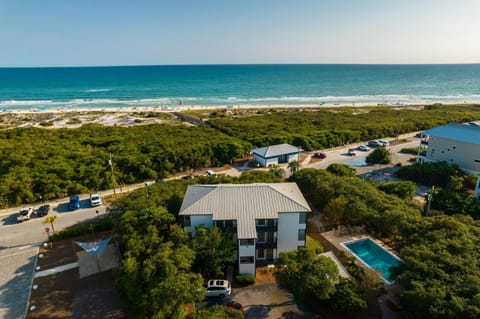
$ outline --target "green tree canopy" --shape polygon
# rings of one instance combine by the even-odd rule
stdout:
[[[334,164],[330,164],[327,168],[327,171],[338,176],[355,176],[356,172],[356,170],[352,167],[348,165],[336,163],[332,163]]]
[[[335,282],[339,279],[338,270],[335,263],[327,257],[317,255],[313,249],[301,248],[296,251],[281,253],[275,262],[276,268],[278,269],[277,274],[280,279],[281,283],[299,299],[303,299],[309,296],[313,296],[319,300],[325,300],[330,298],[335,291]]]
[[[202,276],[190,272],[190,268],[194,260],[194,253],[187,245],[188,238],[185,232],[175,222],[175,217],[162,208],[144,210],[142,211],[127,211],[123,213],[116,224],[115,232],[119,235],[121,244],[124,248],[124,257],[123,264],[115,271],[116,283],[122,296],[129,305],[130,315],[135,318],[183,318],[184,304],[202,300],[204,296],[203,281]]]
[[[221,232],[218,227],[207,228],[196,226],[196,235],[192,238],[191,243],[192,248],[195,252],[195,258],[194,269],[206,275],[219,275],[223,274],[226,266],[233,261],[235,243],[233,239],[233,234],[229,232]]]
[[[391,155],[389,151],[384,147],[379,147],[375,149],[366,157],[366,162],[369,164],[389,164],[391,160]]]

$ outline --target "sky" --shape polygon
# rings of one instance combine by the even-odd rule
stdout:
[[[128,65],[211,64],[285,63],[362,63],[368,64],[439,63],[480,63],[480,1],[476,0],[225,0],[88,0],[75,1],[54,0],[0,0],[0,67]]]

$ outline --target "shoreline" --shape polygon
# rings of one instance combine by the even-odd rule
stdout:
[[[159,106],[131,106],[117,107],[69,108],[53,108],[7,109],[5,108],[0,111],[0,115],[5,114],[26,114],[71,113],[97,112],[110,113],[123,113],[146,112],[176,112],[198,110],[207,110],[230,109],[234,110],[249,109],[276,109],[327,108],[350,108],[383,107],[394,107],[403,108],[416,107],[414,108],[436,105],[447,105],[468,106],[480,104],[480,102],[465,101],[463,102],[441,102],[421,103],[417,102],[407,103],[379,103],[375,104],[371,103],[336,103],[306,104],[265,104],[221,105],[208,105],[204,106],[200,105]]]

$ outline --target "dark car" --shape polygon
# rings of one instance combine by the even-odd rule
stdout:
[[[349,149],[347,153],[345,153],[345,155],[350,156],[356,156],[356,152],[355,154],[354,149]]]
[[[79,196],[75,195],[73,196],[71,196],[69,202],[69,206],[70,210],[75,210],[80,208],[80,201]]]
[[[226,304],[226,307],[229,309],[237,310],[241,312],[243,314],[245,313],[244,308],[240,303],[230,302]]]
[[[41,217],[48,215],[51,209],[50,205],[47,205],[47,204],[39,207],[36,211],[36,216]]]
[[[315,158],[318,158],[323,159],[327,157],[327,155],[323,152],[317,152],[313,154],[314,159]]]

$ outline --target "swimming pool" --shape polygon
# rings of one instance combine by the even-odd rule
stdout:
[[[400,259],[379,245],[369,237],[361,239],[340,243],[365,265],[369,268],[374,269],[380,272],[382,278],[386,283],[390,284],[394,283],[391,277],[390,268],[400,266]]]

